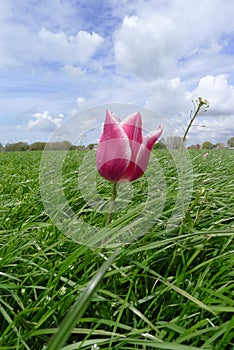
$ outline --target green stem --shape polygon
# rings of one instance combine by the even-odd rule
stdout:
[[[199,113],[200,112],[201,114],[201,107],[206,106],[204,107],[208,109],[209,105],[208,101],[200,97],[198,97],[198,98],[196,101],[196,108],[195,108],[193,116],[191,118],[183,137],[183,141],[181,145],[181,151],[185,144],[186,138],[189,131],[191,127],[193,122]],[[183,209],[183,213],[182,222],[181,220],[179,235],[181,235],[183,231],[184,227],[184,223],[186,222],[187,216],[187,212],[189,215],[189,209],[187,209],[186,212]],[[183,169],[181,170],[182,172],[184,168],[183,167],[185,166],[181,163],[182,161],[182,157],[180,157],[180,167],[179,169]],[[183,190],[184,192],[184,184],[182,181]],[[182,178],[183,178],[183,176],[179,177]],[[202,110],[204,111],[203,112],[207,110]]]
[[[194,112],[194,114],[191,118],[186,130],[183,137],[183,144],[185,144],[186,138],[189,131],[191,127],[193,122],[199,113],[200,110],[203,105],[206,105],[208,107],[209,105],[207,100],[203,99],[200,97],[198,97],[197,104],[197,106]]]
[[[115,200],[117,196],[117,183],[114,183],[113,185],[112,194],[109,204],[109,206],[106,218],[105,226],[107,226],[111,221],[112,214]]]

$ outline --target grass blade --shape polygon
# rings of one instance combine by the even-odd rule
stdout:
[[[117,249],[103,264],[99,269],[91,280],[82,294],[80,295],[75,303],[63,320],[60,326],[54,336],[52,337],[50,342],[49,342],[47,350],[57,350],[61,348],[64,344],[68,338],[71,332],[74,327],[79,321],[83,314],[87,308],[91,300],[93,295],[95,292],[105,273],[112,263],[115,258],[119,252]]]

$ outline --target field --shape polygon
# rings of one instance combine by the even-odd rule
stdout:
[[[0,152],[0,335],[0,350],[23,349],[37,350],[42,349],[56,350],[95,349],[144,349],[193,350],[197,349],[230,350],[234,348],[234,270],[234,246],[233,242],[234,228],[234,150],[211,150],[207,158],[203,157],[204,151],[190,151],[192,170],[184,185],[190,184],[184,195],[189,198],[184,215],[179,211],[180,221],[168,231],[168,223],[175,207],[180,184],[178,170],[168,150],[154,150],[163,174],[166,190],[164,198],[160,193],[161,176],[155,175],[155,181],[150,190],[155,208],[163,197],[163,208],[157,206],[158,216],[149,227],[140,224],[136,226],[137,238],[126,241],[126,227],[134,224],[137,210],[147,198],[147,182],[144,177],[133,184],[132,197],[122,215],[114,212],[109,231],[125,241],[113,257],[114,246],[109,245],[101,247],[92,243],[92,236],[89,240],[90,244],[80,244],[66,237],[66,224],[61,231],[54,220],[55,214],[62,214],[61,208],[48,214],[50,203],[46,205],[45,192],[51,198],[54,193],[51,179],[45,188],[40,189],[41,152]],[[62,186],[67,202],[77,216],[90,225],[101,228],[105,218],[103,212],[96,212],[87,205],[77,185],[79,166],[86,155],[87,151],[69,151],[64,162],[62,173]],[[111,187],[97,176],[100,195],[106,198],[110,195]],[[45,185],[50,175],[49,171],[44,174]],[[83,228],[75,227],[82,233]],[[54,151],[55,157],[60,154]],[[183,204],[180,200],[177,207]]]

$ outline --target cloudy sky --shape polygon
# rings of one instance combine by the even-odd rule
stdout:
[[[76,135],[103,122],[104,115],[98,114],[90,116],[81,112],[97,105],[114,103],[138,105],[159,113],[168,121],[180,136],[188,123],[194,100],[201,96],[209,101],[210,107],[206,113],[199,116],[191,130],[187,144],[200,143],[207,141],[225,143],[234,133],[234,0],[173,0],[49,0],[0,0],[0,143],[23,141],[30,143],[34,141],[47,141],[55,131],[69,119],[77,116]],[[156,128],[157,120],[152,119],[150,125]]]

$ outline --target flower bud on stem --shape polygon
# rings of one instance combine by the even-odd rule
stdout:
[[[199,96],[196,102],[196,108],[192,117],[191,118],[189,123],[184,134],[183,139],[183,144],[185,144],[186,138],[192,124],[195,119],[199,113],[205,112],[209,106],[209,102],[206,100],[200,97]],[[206,108],[202,110],[201,111],[201,107]]]

